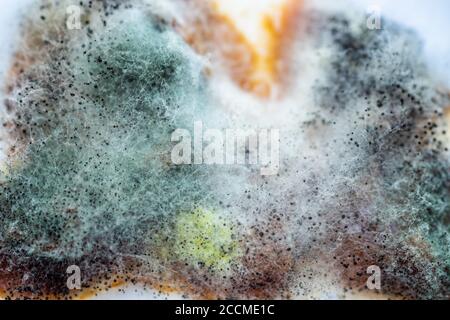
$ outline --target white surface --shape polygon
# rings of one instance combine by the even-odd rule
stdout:
[[[26,13],[27,6],[34,1],[31,0],[2,0],[0,12],[0,76],[2,80],[5,72],[8,68],[10,63],[11,53],[16,46],[17,34],[21,15]]]

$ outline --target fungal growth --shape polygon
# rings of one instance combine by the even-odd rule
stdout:
[[[385,19],[382,30],[368,30],[364,13],[344,12],[306,1],[285,1],[285,24],[277,32],[280,49],[274,49],[260,63],[275,68],[268,73],[245,73],[245,59],[255,54],[238,29],[224,18],[224,9],[214,1],[148,0],[95,0],[82,2],[42,0],[23,19],[21,38],[7,81],[4,107],[8,114],[1,129],[8,135],[7,159],[0,170],[0,292],[3,298],[85,298],[124,285],[141,285],[157,299],[173,291],[188,297],[217,299],[282,298],[327,298],[330,291],[340,298],[350,298],[356,295],[406,299],[450,299],[450,162],[448,126],[449,90],[441,87],[425,63],[416,33]],[[175,164],[171,158],[174,130],[191,129],[198,120],[207,128],[252,130],[276,128],[280,130],[279,174],[263,176],[253,164]],[[81,271],[81,290],[67,287],[68,267],[76,265]],[[67,6],[80,8],[80,28],[67,28]],[[382,273],[381,288],[371,289],[367,269],[375,265]],[[251,136],[242,150],[248,161],[251,147]]]

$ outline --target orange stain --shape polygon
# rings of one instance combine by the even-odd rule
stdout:
[[[286,84],[289,73],[287,57],[298,29],[297,27],[302,4],[302,0],[211,0],[206,3],[202,1],[195,1],[192,10],[203,11],[202,18],[194,17],[188,17],[189,22],[179,28],[179,32],[183,35],[188,43],[198,52],[202,54],[214,52],[219,59],[220,65],[224,67],[234,81],[240,88],[261,98],[275,98],[279,96]],[[239,6],[238,10],[233,6]]]
[[[255,94],[258,96],[267,98],[277,96],[277,86],[281,85],[283,76],[287,70],[283,63],[284,53],[289,47],[289,42],[285,40],[290,39],[295,30],[293,22],[298,15],[301,2],[298,0],[256,0],[245,1],[235,0],[214,0],[214,9],[230,24],[230,28],[234,29],[241,35],[240,39],[245,42],[252,57],[250,64],[249,72],[245,74],[243,78],[237,79],[242,88]],[[241,10],[232,9],[232,6],[241,6]]]

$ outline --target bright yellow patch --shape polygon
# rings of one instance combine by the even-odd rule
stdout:
[[[233,260],[239,257],[238,243],[234,238],[232,225],[216,214],[204,209],[200,208],[188,213],[183,213],[179,215],[176,223],[176,232],[175,253],[183,261],[193,266],[204,266],[215,270],[226,271],[230,266]]]

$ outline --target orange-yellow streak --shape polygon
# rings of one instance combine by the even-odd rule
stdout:
[[[246,44],[251,51],[250,70],[240,82],[243,84],[243,88],[256,94],[262,97],[274,96],[274,88],[279,82],[281,76],[282,56],[283,48],[290,33],[291,19],[300,4],[300,0],[212,0],[214,4],[213,8],[220,15],[242,36],[241,38]]]

